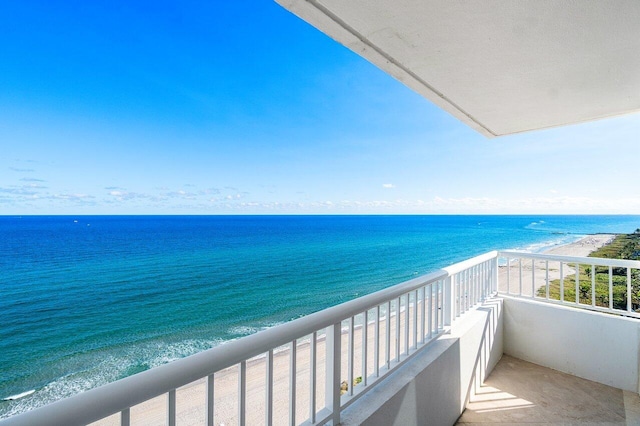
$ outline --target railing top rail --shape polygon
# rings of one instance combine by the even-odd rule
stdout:
[[[210,349],[73,396],[34,410],[0,421],[1,426],[48,424],[54,419],[57,424],[71,425],[78,424],[88,424],[178,388],[280,346],[368,310],[423,286],[436,282],[476,264],[495,258],[498,253],[494,251],[376,292],[309,315],[304,317]]]
[[[499,255],[497,251],[492,251],[466,260],[449,266],[442,269],[444,271],[449,275],[453,275],[471,267],[495,258]]]
[[[556,261],[561,261],[565,263],[578,263],[588,265],[621,267],[640,268],[640,261],[618,259],[614,259],[591,257],[582,257],[558,255],[543,254],[515,251],[498,251],[498,257],[507,257],[533,259]]]

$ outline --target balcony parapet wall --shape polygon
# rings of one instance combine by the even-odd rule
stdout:
[[[581,309],[514,297],[504,296],[504,353],[514,357],[569,374],[628,391],[639,393],[639,379],[638,374],[640,339],[640,320]]]

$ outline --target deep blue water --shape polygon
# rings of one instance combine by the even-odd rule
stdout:
[[[16,217],[0,216],[0,418],[109,382],[216,345],[374,291],[493,249],[539,249],[572,241],[588,233],[632,232],[640,226],[640,216],[92,216]],[[10,402],[1,399],[35,389],[32,395]]]

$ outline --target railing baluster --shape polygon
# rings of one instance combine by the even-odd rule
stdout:
[[[494,270],[494,265],[497,261],[497,257],[494,260],[487,261],[486,270],[487,277],[486,275],[487,284],[486,293],[486,299],[492,296],[494,292],[493,288],[495,283]]]
[[[545,261],[545,270],[546,292],[546,299],[549,300],[550,285],[549,278],[549,260]]]
[[[464,273],[465,277],[465,312],[469,310],[471,305],[471,274],[469,270],[470,269],[466,269]],[[437,316],[438,310],[437,312],[438,307],[437,298],[438,298],[437,291],[437,286],[436,288],[436,325],[435,329],[437,330]]]
[[[290,359],[289,391],[289,420],[290,425],[296,425],[296,398],[297,376],[297,340],[295,339],[291,342]]]
[[[400,346],[401,340],[400,342],[401,334],[401,297],[398,297],[396,301],[396,318],[395,341],[395,356],[396,362],[400,362]]]
[[[564,277],[563,268],[564,262],[560,261],[560,298],[561,302],[564,302]]]
[[[471,300],[472,302],[472,307],[475,306],[478,300],[477,288],[478,278],[478,270],[477,265],[470,267],[472,275],[472,292],[473,296]]]
[[[579,274],[580,268],[578,263],[576,263],[575,266],[575,303],[578,304],[580,303],[579,298]]]
[[[443,280],[439,280],[438,282],[439,294],[439,311],[440,315],[439,322],[439,329],[443,329],[444,325],[444,285],[445,281]]]
[[[475,282],[474,269],[475,268],[471,267],[467,269],[469,278],[469,293],[467,310],[470,310],[473,306],[475,302],[474,303],[475,295]],[[436,327],[436,331],[438,329],[437,325]],[[439,291],[439,286],[438,289]]]
[[[475,306],[477,303],[479,299],[478,291],[479,275],[478,265],[475,265],[470,268],[472,275],[472,291],[473,295],[472,299],[472,303],[471,307]]]
[[[413,319],[413,325],[414,323],[413,332],[413,343],[412,347],[417,349],[417,345],[418,339],[417,341],[418,329],[418,294],[419,290],[417,289],[416,288],[414,295]]]
[[[592,298],[592,306],[595,307],[596,305],[595,278],[596,277],[595,270],[595,265],[592,265],[591,273],[592,277],[592,292],[591,290]]]
[[[176,390],[174,389],[170,391],[169,390],[168,395],[167,419],[168,426],[176,426]]]
[[[493,277],[492,273],[493,263],[492,261],[487,261],[485,264],[485,287],[484,298],[485,300],[490,297],[490,296],[492,292],[492,281]]]
[[[484,274],[483,265],[479,263],[476,267],[476,300],[475,304],[477,304],[482,301],[483,297],[483,272]]]
[[[474,301],[474,305],[475,305],[479,302],[481,298],[480,289],[480,282],[481,274],[480,276],[481,270],[480,272],[481,268],[480,265],[477,265],[473,267],[474,271],[474,294],[475,292]]]
[[[246,361],[242,361],[239,368],[238,391],[238,425],[243,426],[246,424]]]
[[[374,364],[375,376],[379,378],[379,368],[380,362],[379,364],[380,341],[380,305],[376,306],[375,317],[374,342],[375,340],[374,353]]]
[[[368,379],[368,365],[367,367],[368,359],[368,310],[365,310],[363,314],[362,342],[362,385],[366,387]]]
[[[426,311],[427,297],[426,288],[424,285],[422,288],[422,297],[421,316],[420,343],[424,345],[426,333]]]
[[[410,311],[409,307],[410,301],[410,296],[409,298],[410,293],[406,293],[405,308],[405,325],[404,329],[405,333],[404,332],[405,342],[405,346],[404,350],[406,356],[407,354],[408,356],[410,344],[409,340],[410,330]]]
[[[461,312],[461,292],[462,292],[460,283],[459,274],[455,273],[451,278],[453,287],[455,294],[455,312],[454,319],[460,316]]]
[[[484,299],[485,277],[485,273],[484,264],[483,265],[482,263],[478,265],[478,282],[477,286],[478,292],[478,302],[482,302]]]
[[[511,259],[508,255],[507,258],[507,294],[511,294],[510,287],[510,274],[511,276],[510,269]]]
[[[273,420],[273,348],[267,352],[266,365],[266,381],[265,410],[265,424],[268,426],[272,426]]]
[[[127,409],[122,410],[120,414],[120,426],[130,426],[130,408],[125,408]]]
[[[355,329],[354,327],[355,317],[351,317],[349,322],[348,341],[348,395],[351,396],[353,395],[354,377],[354,334]]]
[[[466,271],[467,275],[467,290],[466,307],[466,311],[469,311],[471,308],[473,303],[472,299],[472,295],[473,277],[472,271],[469,267]],[[438,290],[436,293],[436,307],[439,308],[438,299]],[[438,330],[437,323],[435,329]],[[437,290],[439,289],[437,285]]]
[[[476,271],[476,281],[475,290],[476,294],[475,299],[475,303],[473,304],[478,304],[482,299],[482,265],[480,264],[475,267]]]
[[[386,311],[385,332],[385,338],[386,336],[385,345],[385,364],[388,370],[390,368],[390,364],[391,332],[391,328],[390,324],[391,320],[390,316],[391,310],[391,303],[389,300],[386,305],[387,313]]]
[[[206,390],[206,422],[207,426],[214,426],[214,403],[215,399],[214,386],[214,374],[207,375]]]
[[[476,276],[477,274],[476,283],[476,304],[478,304],[483,298],[482,290],[483,284],[483,271],[482,264],[480,264],[476,266]]]
[[[612,266],[609,266],[608,270],[609,274],[609,309],[613,309],[613,279]]]
[[[440,282],[439,280],[436,284],[436,300],[435,298],[436,305],[435,310],[436,308],[435,322],[434,326],[436,334],[439,334],[440,327],[439,324],[441,308],[440,299]]]
[[[522,296],[523,292],[523,277],[522,272],[523,274],[522,267],[522,257],[518,258],[519,272],[519,296]]]
[[[532,292],[532,298],[535,298],[535,259],[532,259],[532,288],[531,286]]]
[[[313,332],[310,344],[310,408],[310,413],[309,415],[311,423],[315,423],[316,419],[316,364],[317,360],[316,358],[316,354],[317,332]]]
[[[433,318],[433,283],[432,283],[428,285],[429,289],[429,295],[428,300],[429,298],[428,311],[428,337],[430,341],[432,337],[433,327],[433,322],[432,324]]]
[[[331,419],[334,426],[340,424],[340,390],[341,360],[341,321],[331,326],[327,327],[326,332],[325,346],[326,350],[325,367],[325,407],[331,411]]]
[[[627,310],[628,312],[632,312],[632,300],[631,295],[632,295],[631,274],[631,268],[627,267]]]
[[[460,300],[460,315],[462,315],[466,310],[466,271],[461,271],[459,274]]]
[[[478,265],[478,286],[477,284],[478,292],[478,302],[482,302],[484,300],[485,278],[485,271],[484,264],[482,263]]]
[[[465,288],[464,283],[465,275],[464,271],[462,271],[457,274],[457,282],[459,305],[459,309],[458,316],[462,315],[464,313],[465,309],[464,310],[465,302]]]
[[[488,295],[488,289],[489,277],[488,272],[489,268],[488,263],[484,262],[481,264],[482,278],[481,282],[482,296],[482,301],[486,300],[486,299]]]
[[[491,273],[492,279],[491,277],[492,284],[491,293],[494,294],[498,292],[499,290],[499,257],[497,256],[491,263]]]
[[[464,284],[464,271],[463,271],[456,274],[456,279],[457,283],[456,288],[457,288],[458,306],[458,310],[457,317],[461,316],[464,312],[464,305],[465,301],[464,296],[465,296],[464,291],[465,293]]]

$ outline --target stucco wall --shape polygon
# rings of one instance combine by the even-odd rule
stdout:
[[[479,383],[491,371],[502,355],[503,350],[502,313],[502,300],[491,300],[480,307],[467,313],[455,322],[450,334],[441,337],[344,411],[342,417],[341,425],[420,425],[449,426],[455,423],[463,410],[475,379]]]
[[[504,297],[504,352],[511,356],[583,378],[629,391],[638,392],[638,377],[640,320],[540,302]]]

